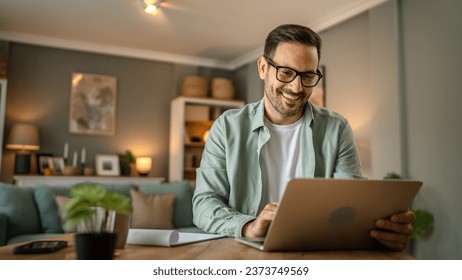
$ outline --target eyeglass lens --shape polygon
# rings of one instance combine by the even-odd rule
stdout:
[[[265,56],[269,64],[269,65],[273,66],[276,70],[276,77],[279,81],[283,82],[288,83],[292,82],[297,76],[300,76],[302,85],[306,87],[312,87],[316,86],[319,81],[322,77],[322,73],[317,69],[317,73],[307,72],[301,73],[287,67],[279,66],[275,65],[273,61],[269,58]]]
[[[295,71],[289,68],[282,67],[278,67],[277,72],[277,78],[279,81],[288,83],[292,81],[296,78],[297,74]],[[303,85],[307,87],[311,87],[316,85],[321,77],[313,73],[300,73],[302,84]]]

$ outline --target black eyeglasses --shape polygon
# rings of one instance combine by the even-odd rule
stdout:
[[[301,82],[304,87],[313,87],[317,85],[319,81],[323,76],[319,69],[316,70],[316,73],[308,71],[309,72],[299,72],[291,68],[275,65],[273,61],[269,58],[265,56],[266,60],[267,60],[269,65],[270,65],[276,69],[276,77],[278,81],[285,83],[289,83],[293,81],[297,76],[301,76]]]

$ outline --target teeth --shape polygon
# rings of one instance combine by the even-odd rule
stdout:
[[[295,100],[294,101],[299,99],[301,97],[297,96],[294,96],[283,92],[282,95],[286,98],[291,100]]]

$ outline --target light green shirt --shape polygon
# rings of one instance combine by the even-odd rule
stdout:
[[[194,223],[204,231],[231,236],[241,236],[243,226],[248,222],[256,218],[257,213],[262,197],[262,179],[260,163],[261,150],[270,137],[269,131],[264,124],[264,105],[263,100],[247,105],[241,109],[228,110],[215,121],[210,131],[203,154],[200,167],[197,171],[196,187],[193,200]],[[311,178],[315,177],[336,178],[361,178],[361,169],[358,151],[355,142],[351,127],[345,118],[324,108],[320,108],[308,103],[305,109],[301,131],[301,154],[307,154],[302,159],[302,177]]]

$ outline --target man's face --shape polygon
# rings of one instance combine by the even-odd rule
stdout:
[[[311,95],[313,88],[302,86],[299,75],[291,83],[285,83],[281,82],[276,79],[276,69],[268,64],[265,58],[261,57],[258,62],[259,74],[261,79],[264,80],[264,88],[265,116],[272,122],[276,124],[289,124],[298,120],[303,114],[305,104]],[[318,61],[317,51],[315,47],[305,45],[298,43],[282,43],[277,48],[272,59],[275,65],[280,66],[288,67],[301,72],[316,72]]]

